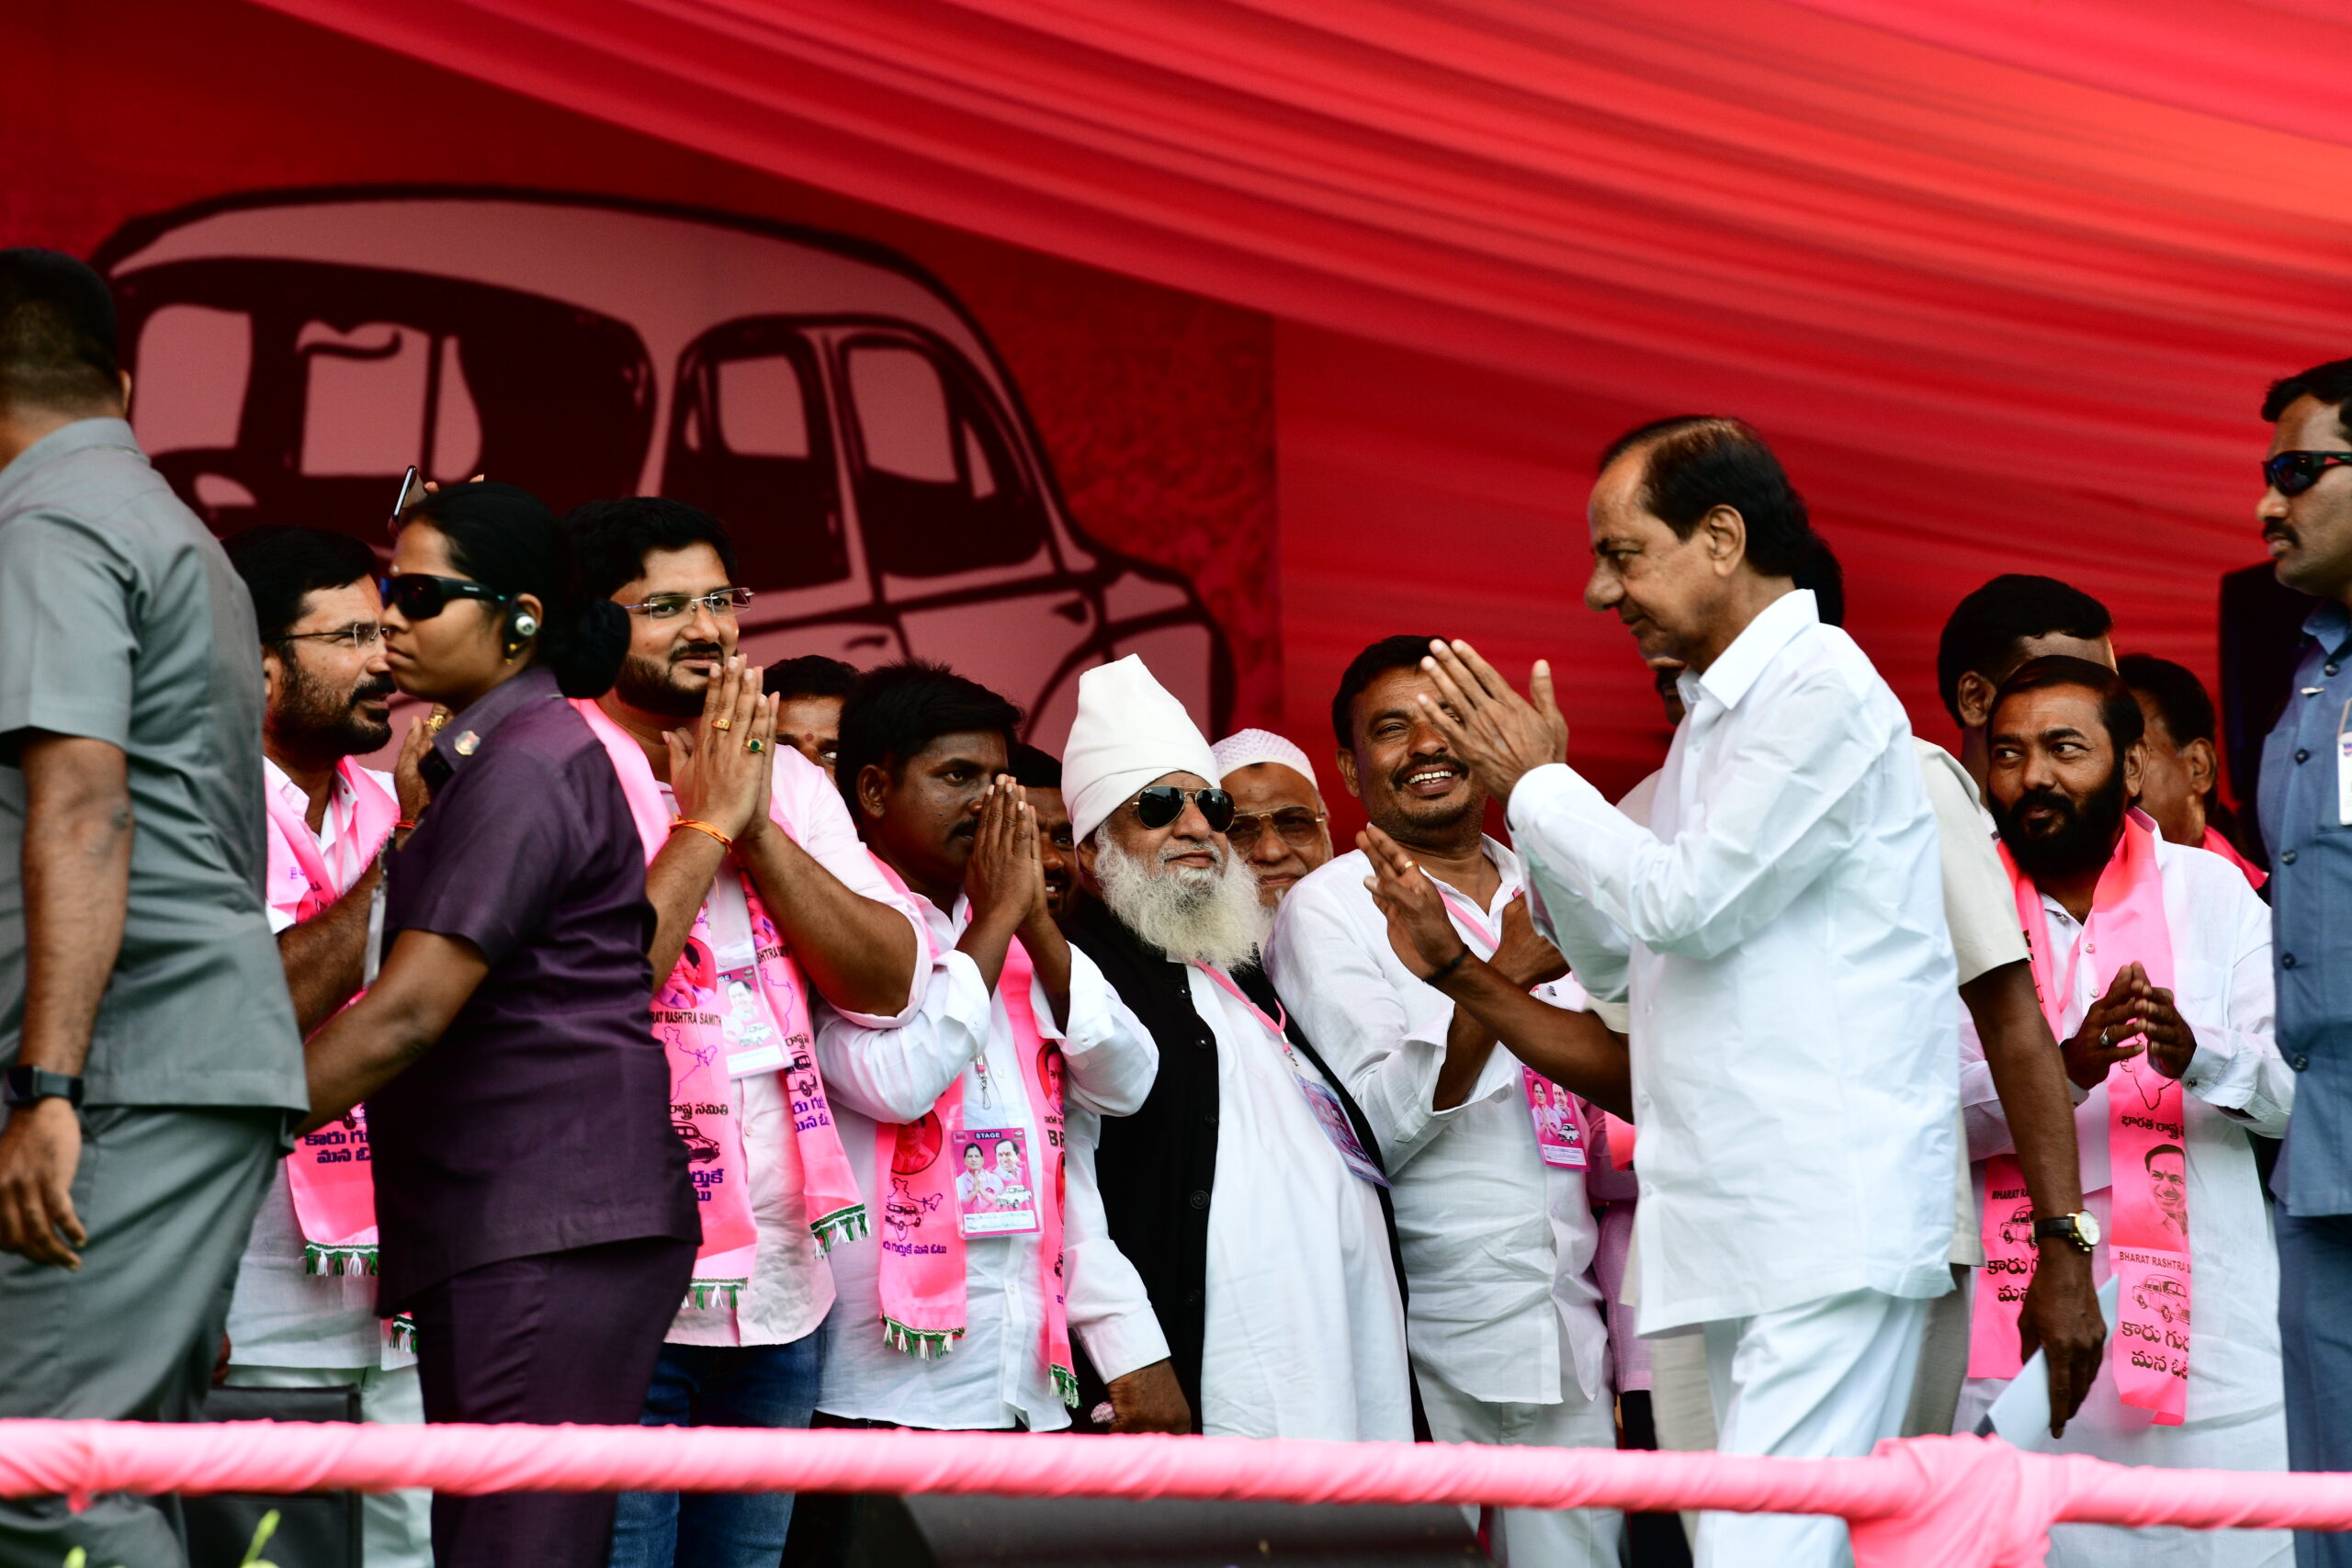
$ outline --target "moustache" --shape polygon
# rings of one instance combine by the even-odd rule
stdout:
[[[2049,807],[2060,824],[2070,822],[2080,817],[2076,806],[2072,798],[2052,786],[2041,786],[2028,791],[2020,795],[2008,811],[2011,818],[2019,818],[2030,809],[2038,807]]]
[[[1441,766],[1450,768],[1458,775],[1465,775],[1470,771],[1450,753],[1441,752],[1433,755],[1418,758],[1392,773],[1391,779],[1392,785],[1401,788],[1412,774]]]
[[[700,660],[718,661],[724,657],[722,649],[716,644],[704,645],[687,645],[673,650],[670,661],[673,666],[689,660]]]
[[[368,679],[354,690],[352,703],[354,706],[375,701],[388,701],[396,694],[397,686],[389,674]]]

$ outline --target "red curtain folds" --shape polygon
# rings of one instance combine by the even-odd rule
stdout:
[[[1898,4],[1883,0],[265,0],[277,9],[537,96],[749,164],[1044,250],[1272,312],[1309,346],[1340,337],[1389,346],[1372,372],[1343,345],[1304,355],[1306,383],[1280,394],[1315,439],[1298,486],[1285,429],[1284,593],[1294,618],[1329,615],[1308,597],[1398,565],[1442,603],[1478,606],[1531,581],[1495,574],[1497,547],[1351,558],[1354,513],[1390,504],[1369,472],[1349,485],[1327,467],[1346,446],[1454,428],[1482,450],[1459,472],[1414,475],[1441,535],[1511,518],[1572,535],[1591,454],[1612,423],[1690,408],[1742,412],[1781,444],[1858,578],[1856,627],[1933,734],[1926,653],[1949,603],[1988,571],[2038,561],[2106,594],[2127,621],[2124,640],[2211,668],[2212,574],[2259,555],[2251,524],[2259,391],[2275,376],[2352,349],[2352,104],[2336,88],[2352,64],[2352,28],[2317,0]],[[1599,634],[1559,599],[1580,580],[1573,536],[1540,569],[1544,600],[1501,609],[1507,644],[1583,643]],[[1295,645],[1290,719],[1305,729],[1359,616]],[[1512,400],[1506,409],[1397,407],[1420,355],[1433,384]],[[1624,677],[1603,716],[1631,743],[1646,695]],[[1526,431],[1523,407],[1557,405],[1558,420]]]

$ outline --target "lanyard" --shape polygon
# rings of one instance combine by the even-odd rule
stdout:
[[[1232,980],[1219,970],[1209,965],[1197,964],[1193,965],[1250,1012],[1283,1045],[1287,1055],[1290,1049],[1286,1033],[1287,1015],[1278,998],[1277,1007],[1281,1021],[1270,1017],[1243,993]]]
[[[1445,883],[1430,875],[1430,879],[1453,914],[1488,947],[1490,953],[1499,949],[1499,938],[1486,922],[1483,912],[1471,904],[1467,897]]]

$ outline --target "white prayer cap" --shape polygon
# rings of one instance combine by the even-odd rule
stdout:
[[[1084,840],[1132,795],[1167,774],[1182,772],[1198,774],[1214,785],[1221,776],[1213,750],[1181,703],[1159,683],[1138,656],[1131,655],[1110,664],[1084,671],[1080,678],[1077,711],[1063,754],[1063,794],[1076,840]]]
[[[1212,750],[1222,779],[1245,767],[1266,762],[1280,763],[1296,772],[1319,792],[1319,782],[1306,751],[1281,735],[1261,728],[1247,728],[1216,742]]]

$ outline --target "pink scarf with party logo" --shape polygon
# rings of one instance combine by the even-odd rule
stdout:
[[[965,1079],[960,1074],[925,1115],[914,1123],[877,1125],[876,1168],[890,1184],[882,1204],[883,1235],[877,1272],[884,1338],[894,1348],[927,1359],[947,1354],[967,1330],[967,1308],[965,1244],[953,1151],[965,1145]],[[1057,1043],[1044,1038],[1032,1004],[1033,963],[1017,939],[1010,945],[995,995],[1007,1015],[1029,1102],[1045,1134],[1046,1147],[1037,1151],[1039,1292],[1043,1303],[1040,1352],[1063,1403],[1074,1408],[1080,1397],[1068,1331],[1063,1239],[1066,1183],[1061,1053]],[[884,874],[903,893],[904,882],[876,856]]]
[[[693,1305],[733,1304],[750,1275],[756,1240],[729,1056],[727,1024],[755,986],[778,1032],[802,1173],[805,1221],[821,1247],[865,1235],[868,1221],[817,1068],[806,988],[800,972],[751,881],[730,863],[719,874],[741,877],[756,961],[749,973],[718,974],[707,898],[677,963],[652,999],[653,1033],[664,1047],[672,1071],[672,1120],[689,1152],[704,1230],[688,1292]],[[672,816],[643,751],[592,699],[572,702],[610,755],[650,864],[670,839]],[[793,828],[772,797],[771,818],[787,834]]]
[[[2155,1071],[2143,1054],[2112,1066],[2109,1074],[2111,1229],[2104,1243],[2120,1287],[2112,1368],[2121,1404],[2149,1411],[2155,1426],[2179,1425],[2185,1415],[2190,1338],[2191,1266],[2186,1207],[2184,1112],[2181,1086]],[[2053,1036],[2064,1039],[2060,1021],[2075,987],[2075,964],[2087,954],[2094,964],[2092,992],[2103,995],[2117,971],[2134,961],[2142,964],[2153,987],[2171,988],[2175,964],[2153,830],[2136,816],[2127,819],[2119,851],[2098,878],[2091,912],[2061,976],[2056,973],[2039,892],[2002,850],[2029,945],[2036,987]],[[1972,1333],[1970,1376],[2014,1377],[2021,1371],[2018,1320],[2038,1258],[2022,1169],[2013,1155],[1988,1160],[1983,1237],[1988,1262],[1980,1273]],[[2178,1162],[2180,1201],[2169,1206],[2157,1200],[2156,1159]]]
[[[337,1122],[302,1137],[287,1166],[297,1222],[304,1239],[304,1272],[315,1275],[376,1274],[378,1244],[372,1168],[364,1106],[356,1105]],[[337,860],[345,875],[328,865],[304,813],[273,786],[266,790],[269,887],[274,895],[299,884],[302,889],[294,913],[297,924],[312,919],[344,895],[360,877],[395,829],[399,808],[390,793],[349,757],[337,762],[338,790],[328,801],[337,827]]]

